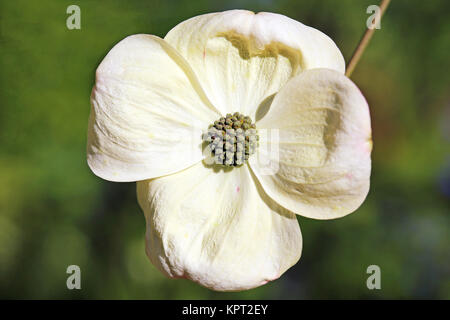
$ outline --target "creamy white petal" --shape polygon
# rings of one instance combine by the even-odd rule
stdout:
[[[89,166],[96,175],[111,181],[131,181],[142,180],[172,173],[188,167],[202,159],[201,144],[201,135],[203,130],[220,115],[209,102],[193,72],[183,58],[163,40],[155,36],[142,34],[128,37],[117,44],[107,55],[98,67],[96,74],[96,82],[91,94],[91,111],[89,123],[87,157]]]
[[[314,68],[329,68],[344,73],[345,67],[343,56],[333,41],[321,32],[280,14],[262,12],[257,14],[243,10],[231,10],[223,12],[201,15],[182,22],[171,30],[165,38],[191,65],[212,102],[223,113],[239,111],[254,118],[258,105],[280,89],[288,79],[304,70]]]
[[[320,219],[330,219],[343,216],[356,210],[364,200],[369,190],[371,165],[370,155],[372,147],[369,109],[366,100],[353,82],[343,75],[335,71],[326,69],[316,69],[307,71],[289,81],[276,96],[266,116],[257,123],[261,138],[258,154],[250,158],[251,167],[267,194],[285,208],[303,216]]]
[[[151,180],[137,182],[137,190],[139,203],[145,214],[147,223],[146,242],[147,255],[156,267],[169,277],[181,277],[190,279],[213,290],[226,291],[243,290],[259,286],[277,278],[285,271],[298,261],[301,253],[302,242],[300,230],[295,214],[287,212],[279,213],[273,210],[281,210],[274,202],[267,198],[256,184],[247,166],[225,171],[205,167],[203,162],[176,174]]]

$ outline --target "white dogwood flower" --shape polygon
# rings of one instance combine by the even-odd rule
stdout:
[[[185,21],[173,28],[164,39],[144,34],[129,36],[112,48],[97,69],[95,85],[92,92],[87,154],[88,164],[95,174],[106,180],[122,182],[137,181],[138,201],[146,216],[146,252],[153,264],[167,276],[187,278],[214,290],[229,291],[249,289],[276,279],[300,259],[302,240],[296,214],[317,219],[331,219],[341,217],[356,210],[368,194],[371,165],[371,129],[368,105],[359,90],[344,74],[345,64],[341,53],[332,40],[319,31],[279,14],[233,10],[198,16]]]

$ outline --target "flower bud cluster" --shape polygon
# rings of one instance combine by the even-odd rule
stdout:
[[[226,117],[222,117],[211,125],[204,137],[204,140],[209,143],[208,147],[214,157],[215,163],[227,166],[239,166],[243,164],[247,161],[250,155],[254,154],[258,145],[258,137],[255,124],[251,123],[251,118],[237,112],[233,114],[227,114]]]

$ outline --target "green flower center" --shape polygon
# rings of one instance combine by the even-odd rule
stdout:
[[[227,114],[226,117],[222,117],[209,126],[207,133],[204,135],[203,140],[207,143],[209,150],[213,156],[216,164],[233,167],[242,165],[248,160],[250,155],[254,154],[258,145],[258,138],[256,127],[249,117],[236,112],[233,114]]]

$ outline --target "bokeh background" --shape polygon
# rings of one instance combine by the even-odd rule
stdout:
[[[94,176],[86,165],[86,136],[90,94],[97,65],[113,45],[128,35],[139,33],[150,33],[163,37],[173,26],[190,17],[204,13],[235,8],[281,13],[323,31],[333,39],[348,61],[364,30],[367,18],[366,7],[379,1],[289,0],[164,1],[160,0],[125,1],[46,1],[0,0],[0,298],[191,299],[285,299],[364,298],[369,299],[450,298],[450,58],[450,2],[445,0],[421,1],[393,1],[352,77],[367,98],[371,109],[374,145],[371,189],[367,199],[358,211],[344,218],[331,221],[317,221],[298,217],[304,239],[302,259],[278,280],[256,289],[238,293],[216,293],[185,280],[169,280],[159,273],[147,259],[144,252],[144,217],[136,201],[134,183],[110,183]],[[66,285],[66,267],[72,264],[81,266],[81,290],[67,290]],[[368,290],[366,268],[373,263],[381,267],[382,290]],[[68,30],[66,8],[73,3],[81,7],[81,30]]]

